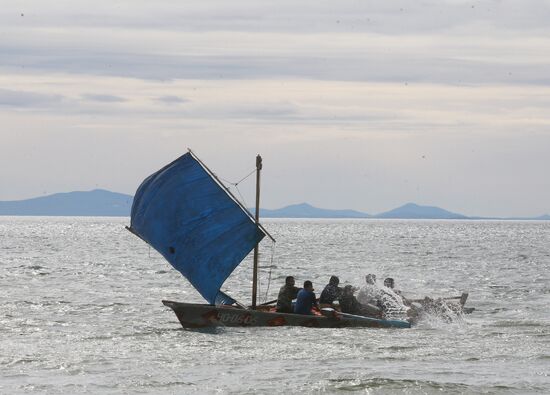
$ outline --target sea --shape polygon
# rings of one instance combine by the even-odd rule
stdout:
[[[318,295],[332,274],[340,277],[341,284],[363,285],[366,274],[375,273],[379,281],[391,276],[406,298],[452,297],[468,291],[467,307],[475,308],[474,312],[449,322],[436,316],[426,318],[410,329],[376,329],[372,328],[320,329],[293,327],[263,328],[220,328],[208,330],[183,330],[173,312],[162,304],[163,299],[187,302],[204,302],[192,286],[155,251],[124,228],[129,218],[79,217],[0,217],[0,394],[286,394],[303,393],[432,394],[550,394],[550,221],[394,220],[265,220],[264,224],[277,243],[264,239],[260,245],[260,302],[274,300],[287,275],[294,275],[298,283],[311,279]],[[243,303],[251,303],[252,258],[247,257],[221,288]]]

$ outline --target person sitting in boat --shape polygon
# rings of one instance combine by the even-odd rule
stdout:
[[[343,289],[342,295],[340,296],[339,301],[341,312],[349,314],[360,315],[369,317],[380,318],[382,317],[382,313],[381,309],[373,305],[369,304],[364,305],[359,302],[353,293],[358,289],[350,285],[346,285]]]
[[[405,298],[402,293],[401,290],[395,288],[395,281],[393,278],[389,277],[384,280],[384,286],[390,289],[396,294],[400,296],[402,300],[405,305],[410,306],[410,301]]]
[[[394,285],[395,287],[395,282],[393,278],[389,277],[384,280],[384,286],[393,289],[397,294],[397,290],[395,290]]]
[[[379,289],[376,283],[376,275],[372,274],[367,274],[365,277],[366,284],[362,287],[358,294],[357,298],[361,304],[370,304],[376,306],[378,303],[378,297]]]
[[[300,290],[301,289],[295,286],[295,280],[293,276],[287,276],[285,280],[285,285],[281,287],[278,296],[277,300],[276,311],[282,313],[293,313],[292,302],[296,298]]]
[[[395,288],[395,281],[393,278],[389,277],[384,280],[384,286],[391,289],[394,292],[399,295],[403,297],[402,294],[401,290]]]
[[[380,289],[376,282],[376,275],[372,274],[367,274],[365,277],[366,284],[361,288],[357,296],[358,301],[361,303],[363,311],[363,315],[375,317],[379,317],[382,313],[380,302]]]
[[[395,282],[393,278],[386,278],[384,281],[384,287],[379,287],[377,295],[378,302],[377,306],[383,311],[385,318],[395,318],[395,319],[407,317],[409,308],[403,297],[400,294],[394,287],[395,286]]]
[[[335,300],[339,299],[342,293],[342,288],[338,287],[339,282],[339,278],[336,276],[331,276],[329,283],[325,287],[321,293],[319,302],[321,307],[332,307]]]
[[[311,281],[308,280],[304,282],[304,287],[298,293],[296,301],[294,308],[294,313],[298,314],[309,315],[313,314],[311,310],[315,307],[319,309],[319,305],[317,301],[313,286]]]
[[[354,293],[357,290],[351,285],[346,285],[343,289],[342,293],[339,298],[340,309],[343,313],[354,314],[361,314],[362,307],[360,303],[355,296]]]

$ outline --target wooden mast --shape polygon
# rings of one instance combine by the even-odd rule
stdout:
[[[256,197],[255,220],[256,224],[259,225],[260,196],[260,174],[262,167],[262,159],[260,155],[257,155],[256,160]],[[256,309],[257,299],[257,293],[258,271],[258,254],[259,248],[257,243],[254,249],[253,264],[253,277],[252,300],[252,309]]]

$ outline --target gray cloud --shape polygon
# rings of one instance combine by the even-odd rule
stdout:
[[[164,104],[171,105],[181,104],[187,102],[188,102],[188,100],[174,95],[167,95],[156,98],[156,102],[157,101]]]
[[[407,83],[416,82],[426,82],[444,84],[523,84],[550,85],[550,76],[547,71],[550,67],[550,60],[531,63],[528,58],[521,60],[489,59],[447,58],[425,53],[383,53],[379,51],[360,53],[344,53],[339,56],[315,54],[310,55],[286,54],[279,56],[266,55],[253,57],[247,55],[237,56],[202,56],[92,53],[84,51],[76,51],[69,56],[62,52],[53,49],[43,58],[34,57],[27,62],[25,53],[9,58],[3,66],[15,70],[20,62],[26,63],[26,68],[44,72],[59,72],[113,76],[121,76],[144,79],[164,80],[169,79],[206,79],[210,80],[241,79],[300,78],[334,81],[370,81]],[[120,102],[126,99],[109,94],[84,96],[87,100]],[[18,59],[16,63],[10,59]]]
[[[20,7],[9,5],[0,12],[4,40],[0,42],[1,69],[104,75],[151,79],[205,79],[302,78],[339,81],[427,82],[449,84],[549,84],[550,55],[540,49],[550,46],[550,2],[529,0],[519,3],[513,0],[475,1],[427,1],[415,6],[405,0],[390,2],[299,2],[284,1],[273,4],[247,1],[235,2],[169,2],[169,8],[146,2],[122,1],[115,8],[109,3],[93,2],[93,8],[61,0],[56,6],[34,5],[21,22]]]
[[[60,95],[54,95],[23,91],[0,89],[0,106],[24,108],[43,107],[50,107],[61,102],[64,98]]]
[[[128,101],[125,98],[118,96],[107,94],[83,94],[82,97],[86,100],[99,102],[112,103],[118,103]]]
[[[118,1],[115,6],[110,2],[57,0],[55,4],[36,2],[31,6],[25,7],[18,3],[8,3],[3,5],[0,15],[3,25],[33,26],[127,28],[140,29],[196,31],[293,32],[301,33],[336,32],[374,32],[386,34],[412,34],[420,32],[438,32],[477,24],[504,29],[516,29],[521,31],[547,29],[550,12],[550,3],[546,0],[489,0],[485,1],[471,0],[427,0],[419,3],[406,0],[382,1],[364,1],[342,0],[337,2],[306,0],[302,1],[282,0],[275,2],[262,2],[246,0],[228,2],[223,0],[213,1],[165,1],[160,4],[154,2],[130,0]],[[25,18],[19,17],[23,10]]]

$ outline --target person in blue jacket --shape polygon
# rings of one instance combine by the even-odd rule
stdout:
[[[299,314],[308,315],[312,315],[311,308],[315,307],[319,308],[319,305],[316,299],[313,286],[311,281],[308,280],[304,282],[304,287],[298,293],[294,309],[294,313]]]

